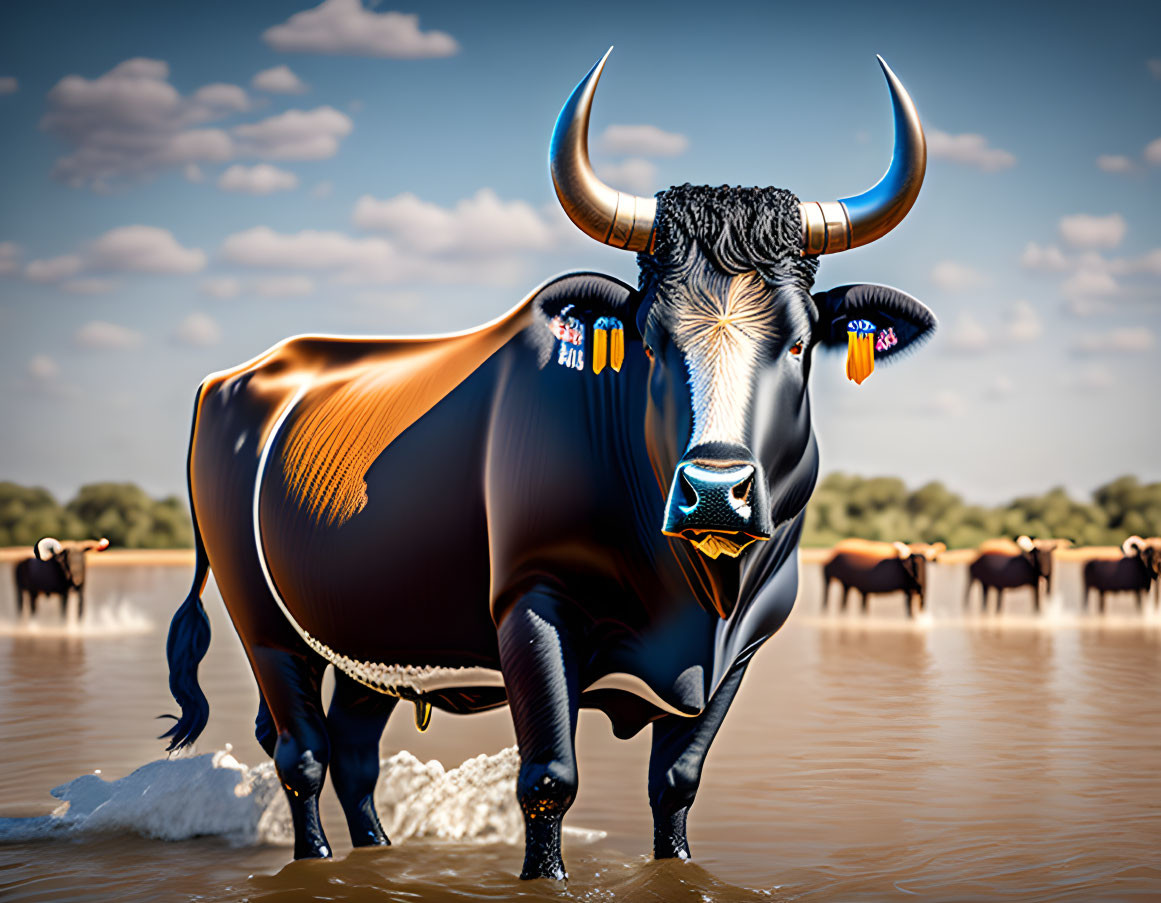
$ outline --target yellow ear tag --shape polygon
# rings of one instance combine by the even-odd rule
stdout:
[[[846,376],[860,385],[874,371],[874,355],[875,325],[866,320],[853,320],[848,323],[848,351],[846,367]]]
[[[622,321],[613,317],[599,317],[594,324],[594,338],[592,362],[593,373],[599,374],[607,364],[615,371],[620,372],[624,359],[624,331]]]
[[[612,330],[611,339],[610,364],[613,370],[619,372],[623,364],[625,353],[624,330],[620,320],[614,320],[615,326]]]
[[[605,367],[607,359],[608,345],[608,331],[604,326],[605,318],[600,318],[595,325],[593,335],[592,367],[594,374],[599,374]]]
[[[430,723],[432,712],[432,707],[430,703],[418,700],[414,702],[415,710],[415,721],[416,727],[419,732],[425,732]]]

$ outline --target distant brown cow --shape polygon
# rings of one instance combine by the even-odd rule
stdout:
[[[969,567],[969,575],[963,605],[968,606],[973,585],[978,581],[981,587],[981,609],[987,611],[988,589],[996,589],[996,612],[1002,611],[1003,590],[1028,586],[1033,590],[1034,611],[1040,612],[1041,580],[1045,580],[1045,590],[1050,594],[1052,589],[1053,553],[1055,549],[1069,544],[1067,540],[1033,540],[1027,536],[1021,536],[1016,540],[1000,539],[988,540],[980,545],[977,557]]]
[[[879,542],[855,539],[848,539],[837,544],[831,557],[824,566],[823,573],[824,582],[822,608],[826,610],[828,592],[832,581],[838,581],[843,587],[841,607],[846,610],[850,590],[857,590],[861,595],[861,609],[866,612],[868,604],[868,594],[877,593],[904,592],[907,616],[912,616],[916,607],[922,611],[925,607],[926,565],[947,548],[941,543],[931,545],[923,543],[912,544]]]
[[[1088,608],[1090,591],[1097,590],[1099,598],[1099,611],[1104,613],[1106,605],[1106,593],[1111,592],[1131,592],[1135,593],[1137,609],[1142,609],[1145,595],[1156,578],[1161,567],[1161,543],[1154,540],[1145,540],[1138,536],[1131,536],[1123,543],[1121,558],[1096,558],[1088,560],[1084,566],[1084,609]]]
[[[63,543],[52,537],[43,537],[33,547],[34,555],[19,563],[15,569],[17,614],[24,616],[24,594],[29,594],[29,613],[35,616],[39,595],[60,595],[62,614],[67,613],[67,604],[70,591],[76,590],[78,595],[78,618],[83,616],[84,604],[85,554],[89,551],[102,551],[110,545],[107,539],[80,541],[67,541]]]

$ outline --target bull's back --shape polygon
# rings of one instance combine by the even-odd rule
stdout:
[[[824,567],[824,575],[827,580],[836,579],[845,585],[866,592],[891,592],[904,587],[904,574],[897,554],[890,544],[883,543],[891,557],[875,553],[879,550],[856,547],[851,550],[837,552]]]
[[[1039,576],[1022,554],[1011,555],[999,552],[982,552],[969,567],[970,577],[990,587],[1003,588],[1012,588],[1034,584]]]

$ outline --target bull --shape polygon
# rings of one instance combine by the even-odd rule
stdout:
[[[1067,540],[1034,540],[1027,536],[1020,536],[1014,541],[1006,539],[988,540],[980,545],[977,556],[970,566],[963,607],[968,606],[973,585],[978,582],[981,589],[981,610],[986,611],[989,589],[996,590],[996,613],[1002,610],[1004,590],[1025,587],[1032,588],[1034,612],[1040,612],[1042,580],[1047,594],[1052,593],[1053,553]]]
[[[1106,606],[1106,594],[1110,592],[1134,592],[1138,611],[1143,608],[1144,599],[1161,569],[1161,547],[1153,540],[1145,540],[1138,536],[1130,536],[1122,545],[1120,558],[1110,559],[1088,559],[1083,568],[1084,590],[1083,608],[1087,609],[1092,591],[1098,592],[1099,612],[1104,613]]]
[[[841,609],[846,610],[851,590],[860,593],[860,608],[865,613],[868,608],[868,595],[873,594],[903,592],[906,615],[910,618],[916,610],[923,611],[926,607],[925,599],[928,562],[933,562],[947,547],[942,543],[930,544],[922,543],[906,544],[850,539],[838,543],[823,568],[822,610],[826,610],[831,582],[838,582],[842,588]]]
[[[52,537],[45,537],[34,543],[32,556],[18,563],[15,569],[16,608],[18,616],[24,617],[26,595],[28,600],[28,614],[35,616],[40,595],[60,595],[62,615],[67,613],[69,594],[75,590],[78,600],[78,618],[83,617],[85,600],[86,554],[91,551],[104,551],[109,545],[108,539],[62,542]]]
[[[912,100],[884,62],[896,122],[894,158],[884,178],[868,192],[836,202],[802,203],[787,190],[679,186],[647,199],[616,191],[596,178],[586,153],[590,108],[607,53],[576,87],[556,121],[549,164],[557,196],[571,221],[592,238],[638,254],[638,288],[601,274],[580,272],[548,281],[491,324],[451,335],[404,338],[295,337],[200,384],[187,463],[197,554],[193,588],[172,619],[167,646],[171,690],[182,711],[167,735],[173,748],[192,742],[205,726],[209,709],[196,677],[210,634],[200,596],[211,568],[255,674],[262,698],[256,733],[285,786],[295,827],[295,858],[330,856],[317,801],[329,768],[355,845],[388,844],[373,805],[380,734],[399,699],[412,702],[421,728],[434,708],[459,715],[509,705],[521,758],[516,790],[526,826],[522,878],[564,878],[560,825],[579,788],[574,741],[579,708],[602,710],[620,739],[653,725],[648,784],[656,857],[689,857],[686,824],[706,755],[756,650],[785,622],[797,593],[796,549],[819,466],[807,388],[815,348],[847,344],[848,322],[858,318],[898,340],[880,356],[885,361],[930,335],[936,318],[920,301],[889,287],[856,284],[811,294],[819,256],[872,242],[896,227],[912,206],[925,173],[926,143]],[[326,665],[335,666],[335,691],[325,716],[318,687]]]

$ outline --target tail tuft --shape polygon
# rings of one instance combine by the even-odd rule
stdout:
[[[195,585],[171,621],[166,650],[170,673],[169,680],[170,691],[182,709],[173,726],[159,739],[171,738],[167,749],[171,751],[192,744],[206,727],[209,715],[209,703],[198,682],[198,668],[208,649],[211,635],[210,624],[199,596],[203,580],[195,578]],[[198,572],[203,572],[203,562],[199,560]]]

